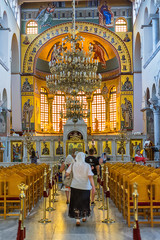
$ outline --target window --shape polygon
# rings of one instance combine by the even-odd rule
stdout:
[[[41,112],[40,110],[41,125],[41,129],[43,129],[43,131],[46,131],[48,127],[48,122],[49,124],[48,119],[48,100],[47,91],[43,88],[41,88],[40,97],[40,108]]]
[[[127,23],[125,19],[123,18],[118,18],[115,23],[115,32],[127,32]]]
[[[88,107],[88,105],[85,94],[84,92],[79,92],[77,98],[81,104],[83,101],[83,108],[85,111],[83,112],[87,113]],[[87,118],[83,118],[84,121],[87,125]]]
[[[54,99],[52,105],[52,118],[53,130],[57,132],[61,131],[60,130],[60,123],[61,125],[60,121],[61,117],[60,115],[61,111],[63,111],[65,115],[64,109],[65,103],[66,105],[65,101],[65,97],[64,93],[63,93],[60,91],[58,91],[56,95],[55,94]],[[64,125],[66,123],[66,119],[62,118],[62,124]]]
[[[79,17],[82,17],[82,12],[80,12],[79,15]]]
[[[65,18],[65,13],[62,13],[62,18]]]
[[[110,92],[110,96],[109,107],[110,125],[110,129],[112,130],[116,129],[116,119],[117,121],[116,114],[116,87],[113,87]]]
[[[101,92],[100,88],[99,90],[95,91],[93,95],[92,110],[92,125],[93,131],[97,131],[97,126],[99,131],[103,131],[105,130],[106,114],[106,104],[104,99],[101,93]]]
[[[26,26],[26,34],[38,34],[38,25],[35,21],[31,20],[33,21],[29,21]]]
[[[88,11],[88,17],[92,16],[91,15],[90,11],[89,13]]]

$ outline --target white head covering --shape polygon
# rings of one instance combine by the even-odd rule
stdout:
[[[81,152],[77,152],[79,153],[77,154],[75,160],[76,158],[76,162],[81,163],[85,162],[85,153]]]
[[[73,157],[70,155],[68,155],[65,160],[65,164],[71,164],[75,162]]]

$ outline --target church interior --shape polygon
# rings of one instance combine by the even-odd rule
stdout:
[[[159,239],[160,233],[158,226],[160,222],[160,197],[158,189],[160,185],[160,72],[159,66],[160,58],[160,0],[66,0],[62,1],[44,0],[0,0],[0,219],[2,223],[0,230],[0,239],[45,239],[70,240],[74,239],[99,240],[103,239],[138,240]],[[77,152],[84,152],[87,156],[92,148],[94,156],[98,159],[102,158],[102,153],[106,153],[108,159],[101,168],[101,180],[97,180],[96,195],[97,200],[95,207],[91,206],[91,216],[87,220],[86,224],[82,224],[81,229],[76,227],[68,216],[68,206],[65,202],[65,194],[61,189],[63,176],[59,171],[61,165],[68,155],[74,156]],[[31,164],[31,157],[33,151],[37,159],[37,164]],[[138,151],[145,161],[141,164],[136,159]],[[49,205],[49,213],[44,210]],[[42,214],[44,222],[39,222]],[[109,218],[109,212],[114,221]],[[18,221],[23,224],[18,226]],[[102,223],[103,218],[106,222]]]

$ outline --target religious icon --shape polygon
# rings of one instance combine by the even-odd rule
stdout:
[[[67,146],[67,152],[65,153],[72,155],[77,151],[80,152],[84,152],[84,142],[77,141],[71,142],[68,141]]]
[[[126,143],[124,142],[125,143],[118,141],[117,144],[117,153],[118,155],[122,155],[126,154]]]
[[[124,127],[127,128],[132,128],[133,126],[132,127],[133,123],[132,109],[132,105],[131,101],[130,101],[126,98],[124,98],[125,103],[121,104],[122,114],[122,116],[124,120]]]
[[[48,6],[47,7],[43,6],[40,6],[40,7],[35,20],[40,22],[40,28],[48,26],[52,26],[51,25],[53,18],[53,14],[55,10],[55,5],[54,7],[53,3],[48,3]]]
[[[59,141],[54,143],[56,144],[55,145],[56,155],[63,155],[63,142]]]
[[[127,77],[125,82],[122,86],[122,91],[133,91],[133,89],[131,81],[130,82],[129,77]]]
[[[132,139],[134,140],[130,140],[130,155],[132,158],[135,157],[136,152],[137,150],[141,150],[142,148],[142,140],[140,139]]]
[[[102,94],[104,95],[108,94],[108,89],[106,85],[106,83],[104,83],[104,85],[102,89]]]
[[[23,44],[27,45],[31,43],[30,42],[27,35],[26,37],[25,35],[25,38],[23,42]]]
[[[33,92],[33,84],[30,84],[27,77],[26,79],[25,77],[25,80],[22,87],[22,92]]]
[[[129,34],[126,34],[124,39],[122,40],[125,42],[130,42],[131,40],[128,35]]]
[[[112,153],[112,142],[110,141],[104,141],[103,144],[103,153],[104,151],[107,155],[111,155]]]
[[[49,156],[50,154],[50,142],[43,141],[42,143],[41,141],[41,155]]]
[[[34,47],[32,51],[32,53],[36,53],[36,48]]]
[[[98,147],[97,149],[98,144],[97,141],[91,140],[93,141],[89,141],[88,143],[88,147],[89,149],[93,149],[94,150],[94,154],[97,155],[98,153],[98,149],[97,151]]]
[[[104,26],[111,25],[112,25],[113,18],[113,14],[110,8],[107,4],[107,1],[103,1],[105,0],[101,1],[101,3],[99,7],[98,5],[99,17],[99,24]]]
[[[23,142],[19,141],[15,142],[11,142],[11,161],[14,162],[22,162],[23,158]]]
[[[30,99],[29,99],[24,103],[23,107],[22,116],[22,121],[24,125],[23,124],[24,128],[24,129],[29,128],[30,130],[31,124],[31,119],[33,114],[34,106],[30,104]]]

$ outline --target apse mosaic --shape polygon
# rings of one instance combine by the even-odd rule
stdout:
[[[126,45],[122,39],[116,34],[108,29],[101,26],[90,23],[77,22],[77,27],[83,37],[85,37],[85,42],[83,46],[86,52],[89,45],[93,50],[93,58],[98,59],[99,65],[98,72],[105,72],[108,65],[112,66],[114,61],[114,66],[119,67],[117,58],[121,60],[121,72],[131,72],[131,63],[132,59],[130,55]],[[23,72],[33,73],[34,69],[33,70],[34,65],[34,59],[36,55],[36,52],[40,50],[39,57],[40,61],[42,60],[49,61],[52,53],[53,45],[60,49],[61,47],[62,38],[66,36],[66,27],[68,28],[68,32],[70,32],[72,28],[71,23],[65,23],[55,27],[51,28],[47,30],[34,39],[30,45],[26,48],[26,52],[21,54],[24,59],[23,66]],[[47,55],[44,57],[43,55],[45,51],[42,50],[47,46]],[[82,45],[77,45],[77,48],[81,49]]]

